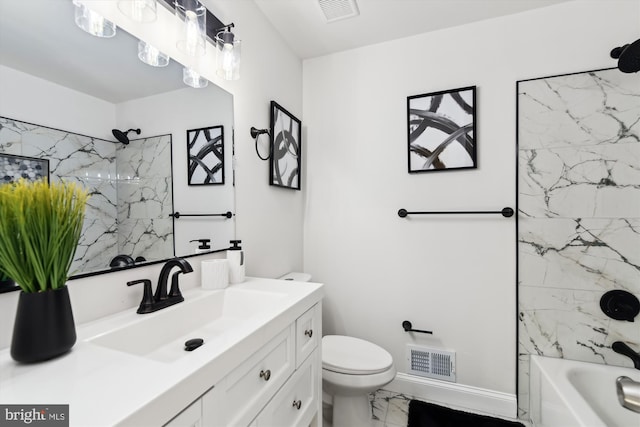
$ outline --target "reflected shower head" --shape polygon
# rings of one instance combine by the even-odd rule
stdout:
[[[640,38],[634,42],[623,46],[614,48],[610,53],[611,57],[618,60],[618,67],[622,72],[629,73],[634,73],[640,71]]]
[[[121,131],[117,129],[112,129],[112,133],[115,138],[120,142],[126,145],[128,145],[130,141],[128,137],[128,133],[132,132],[132,131],[139,135],[142,131],[139,129],[130,129],[125,132]]]

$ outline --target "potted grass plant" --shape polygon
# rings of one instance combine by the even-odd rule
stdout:
[[[21,289],[17,308],[11,347],[11,356],[18,362],[30,363],[49,359],[60,355],[71,349],[76,339],[75,328],[68,291],[66,284],[82,228],[88,193],[77,184],[65,182],[49,183],[45,180],[33,181],[21,180],[17,182],[0,185],[0,263],[3,273],[14,281]]]

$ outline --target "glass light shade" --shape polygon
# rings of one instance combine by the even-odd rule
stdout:
[[[154,46],[150,45],[143,41],[138,41],[138,58],[143,62],[149,65],[156,67],[166,67],[169,63],[169,56],[155,48]]]
[[[190,68],[184,67],[183,70],[183,81],[185,84],[194,88],[205,88],[208,84],[208,80],[202,77],[201,75]]]
[[[182,33],[179,37],[177,42],[177,46],[179,50],[191,56],[203,56],[206,52],[206,8],[197,0],[181,0],[176,2],[175,13],[182,21],[184,27]]]
[[[118,9],[126,16],[137,22],[154,22],[157,18],[157,0],[118,0]]]
[[[116,25],[102,16],[74,0],[75,10],[75,22],[81,29],[90,34],[97,37],[109,38],[115,36],[116,32]]]
[[[216,71],[219,76],[226,80],[235,80],[239,79],[239,74],[241,55],[241,41],[235,39],[234,34],[228,31],[224,31],[217,34],[216,39]]]

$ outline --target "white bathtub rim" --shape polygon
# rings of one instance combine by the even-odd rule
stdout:
[[[531,365],[535,364],[538,365],[537,371],[544,375],[549,385],[553,388],[557,395],[563,402],[564,406],[570,411],[572,416],[578,420],[580,426],[588,425],[592,427],[608,427],[574,387],[569,381],[567,375],[568,371],[567,360],[534,355],[531,355]],[[532,388],[538,385],[531,383],[530,396],[538,398],[538,394]],[[534,367],[529,367],[533,371]],[[533,419],[532,417],[532,422],[536,425]],[[598,424],[593,423],[598,420]],[[585,362],[575,362],[578,363],[587,363]]]
[[[534,426],[542,427],[546,424],[537,424],[538,410],[539,406],[535,400],[541,400],[540,391],[533,388],[539,388],[539,384],[535,377],[538,373],[543,375],[548,384],[570,413],[573,418],[577,420],[577,426],[602,427],[609,427],[605,420],[598,414],[576,388],[569,378],[571,373],[580,368],[587,369],[622,369],[625,373],[633,370],[630,368],[605,365],[588,362],[578,361],[534,355],[531,355],[530,362],[530,409],[531,421]]]

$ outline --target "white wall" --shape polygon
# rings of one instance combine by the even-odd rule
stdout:
[[[56,84],[5,66],[0,65],[0,116],[99,138],[112,139],[111,131],[116,122],[116,112],[114,104]]]
[[[405,344],[416,343],[457,351],[457,382],[511,394],[516,393],[516,239],[514,218],[467,216],[415,217],[400,219],[396,213],[400,207],[413,210],[499,210],[505,206],[515,207],[515,123],[516,81],[532,77],[614,66],[608,51],[636,39],[640,21],[639,1],[577,1],[304,61],[303,111],[307,128],[306,155],[308,164],[304,232],[304,269],[327,286],[324,307],[325,333],[347,334],[372,340],[391,352],[400,372],[406,372]],[[406,96],[477,85],[477,116],[478,170],[407,174],[407,151]],[[415,328],[434,330],[434,336],[406,334],[401,327],[402,320],[411,320]]]

